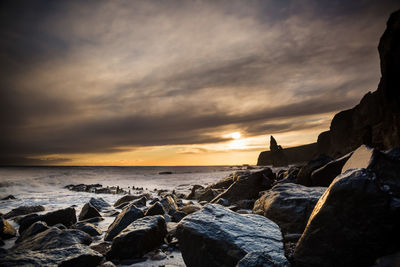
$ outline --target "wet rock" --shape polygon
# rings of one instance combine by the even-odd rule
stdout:
[[[40,205],[35,205],[37,206],[21,206],[17,208],[13,209],[9,212],[3,215],[5,216],[2,216],[6,219],[8,219],[17,216],[29,214],[31,213],[44,211],[45,209],[44,207]]]
[[[282,235],[278,225],[266,218],[258,215],[241,215],[231,211],[217,204],[207,204],[203,209],[187,216],[179,223],[176,234],[179,240],[179,246],[181,250],[184,261],[187,266],[234,266],[244,257],[251,252],[261,251],[272,257],[275,262],[279,260],[285,261],[282,239]]]
[[[283,232],[298,233],[302,233],[313,210],[315,205],[326,189],[325,187],[306,187],[298,184],[287,183],[274,186],[271,190],[266,191],[254,204],[253,213],[256,214],[262,215],[272,220],[279,225]]]
[[[16,199],[15,196],[11,195],[9,195],[7,196],[2,198],[1,200],[9,200]]]
[[[165,212],[169,214],[174,213],[177,209],[178,211],[178,207],[173,197],[169,196],[165,196],[160,202],[160,203],[164,208]]]
[[[332,161],[332,158],[325,155],[320,155],[319,157],[313,160],[309,161],[306,165],[302,167],[297,175],[297,183],[306,186],[310,186],[312,185],[311,176],[312,172],[322,167]]]
[[[139,199],[133,201],[132,204],[139,208],[140,207],[145,207],[146,205],[147,200],[146,196],[144,196]]]
[[[274,185],[278,184],[291,183],[297,183],[297,176],[301,168],[302,167],[294,166],[292,167],[291,167],[286,171],[283,173],[281,179],[275,182]]]
[[[107,255],[107,259],[122,259],[140,257],[145,253],[161,245],[167,233],[166,224],[163,217],[159,215],[155,216],[147,216],[135,221],[127,228],[114,238],[111,249]]]
[[[314,186],[321,186],[328,187],[334,179],[335,177],[341,173],[343,167],[352,154],[352,152],[338,159],[332,161],[328,163],[322,167],[313,171],[310,178],[311,180],[311,185]]]
[[[116,207],[120,205],[125,202],[129,202],[134,200],[142,198],[144,196],[148,198],[150,198],[150,195],[148,194],[144,194],[140,195],[126,195],[117,200],[114,204],[114,207]]]
[[[147,216],[162,215],[166,213],[163,206],[160,202],[157,202],[154,204],[146,211],[145,216]]]
[[[100,217],[92,217],[94,218],[90,218],[85,220],[79,221],[79,223],[96,223],[100,222],[104,220],[104,218]]]
[[[210,188],[206,188],[203,193],[201,193],[197,199],[200,201],[205,201],[210,202],[212,200],[221,193],[220,190]]]
[[[226,189],[232,185],[236,178],[234,178],[238,175],[242,174],[244,172],[237,171],[239,172],[233,173],[217,182],[209,187],[209,188],[214,189]]]
[[[106,212],[105,211],[104,216],[109,217],[116,217],[120,212],[116,210],[110,210]]]
[[[142,211],[136,207],[134,205],[130,204],[122,210],[122,212],[116,217],[114,221],[109,227],[106,234],[104,239],[107,241],[111,241],[116,236],[130,224],[136,220],[143,217],[144,216],[143,211]]]
[[[185,212],[186,214],[190,214],[197,211],[201,209],[203,207],[199,204],[187,204],[183,206],[184,207],[179,208],[179,210]]]
[[[181,211],[175,211],[171,213],[172,221],[175,222],[180,222],[187,214],[185,212]]]
[[[231,204],[230,203],[229,200],[228,200],[224,198],[220,198],[214,203],[217,204],[221,205],[227,207]]]
[[[241,259],[236,266],[239,267],[273,267],[277,266],[282,267],[289,267],[290,265],[287,260],[285,256],[280,254],[272,256],[262,251],[254,251],[256,252],[251,252]]]
[[[56,227],[61,230],[67,229],[68,228],[64,225],[60,223],[56,224],[52,227]]]
[[[25,216],[25,217],[20,220],[20,224],[19,233],[22,234],[29,226],[38,221],[41,221],[46,222],[47,225],[52,226],[56,224],[61,223],[68,227],[76,223],[76,216],[75,209],[71,207],[64,209],[58,210],[41,215],[33,214]]]
[[[265,190],[270,189],[275,177],[274,174],[270,168],[265,168],[263,170],[251,173],[244,173],[240,175],[234,175],[234,182],[227,190],[220,194],[211,201],[211,203],[216,203],[218,199],[222,198],[226,199],[231,203],[241,200],[246,199],[254,199],[258,198],[259,192]]]
[[[16,243],[18,243],[28,238],[37,234],[45,231],[49,229],[49,228],[45,222],[39,221],[30,226],[28,229],[24,231],[22,235],[20,235],[16,241]]]
[[[89,223],[85,224],[78,223],[74,228],[82,231],[90,235],[91,236],[99,236],[103,233],[102,232],[99,228],[94,225]]]
[[[204,187],[200,185],[194,185],[191,190],[191,193],[185,198],[188,199],[198,199],[199,195],[203,193],[204,191]]]
[[[296,247],[294,257],[299,266],[371,266],[375,259],[382,255],[386,255],[398,251],[398,238],[400,234],[400,207],[399,202],[400,196],[387,185],[389,177],[382,177],[367,169],[350,169],[335,179],[316,205],[309,220],[306,228]],[[400,184],[399,176],[391,178],[391,184]]]
[[[88,203],[86,203],[82,208],[82,209],[79,215],[79,219],[80,221],[85,220],[92,218],[98,217],[102,217],[99,212],[92,204]]]
[[[90,248],[98,252],[103,255],[106,255],[110,249],[111,247],[111,242],[101,242],[101,243],[94,245],[90,246]]]
[[[116,267],[116,265],[114,265],[111,261],[107,261],[103,263],[99,266],[102,267]]]
[[[8,239],[16,236],[16,231],[13,226],[8,223],[6,219],[0,217],[0,238],[3,239]]]
[[[0,265],[3,266],[74,266],[84,266],[93,267],[97,266],[103,259],[102,255],[88,248],[86,245],[76,244],[66,247],[49,249],[21,251],[20,250],[14,251],[10,251],[3,255],[0,255]]]
[[[95,198],[92,197],[89,201],[89,203],[99,211],[103,211],[102,210],[110,207],[110,204],[108,203],[102,198],[101,197]]]

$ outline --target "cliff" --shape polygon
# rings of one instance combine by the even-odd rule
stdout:
[[[305,162],[310,160],[317,155],[318,150],[317,147],[317,143],[313,143],[311,144],[310,144],[294,147],[282,149],[282,152],[286,155],[287,161],[288,164],[296,163]],[[273,154],[273,152],[269,151],[265,151],[261,152],[258,158],[257,165],[260,166],[264,166],[271,165],[280,166],[275,164],[274,165],[275,160]]]

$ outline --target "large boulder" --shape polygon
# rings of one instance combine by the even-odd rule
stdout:
[[[32,213],[44,211],[46,209],[42,206],[40,205],[36,205],[34,206],[21,206],[17,208],[13,209],[9,212],[3,215],[5,216],[2,216],[6,219],[8,219],[17,216],[24,215]]]
[[[33,224],[26,230],[20,235],[16,241],[16,243],[18,243],[28,238],[37,234],[45,231],[49,229],[49,228],[45,222],[39,221]]]
[[[352,152],[342,157],[332,161],[328,163],[320,168],[313,171],[310,178],[312,187],[313,186],[321,186],[328,187],[335,177],[341,173],[343,167],[352,154]]]
[[[332,158],[325,155],[320,155],[320,156],[310,161],[304,166],[302,167],[297,175],[297,183],[303,185],[307,186],[311,186],[312,185],[311,176],[313,172],[314,171],[322,167],[331,161],[332,161]]]
[[[77,223],[74,228],[84,232],[90,235],[91,236],[100,236],[102,233],[102,231],[96,226],[90,223],[83,224],[81,223]]]
[[[165,212],[169,214],[174,213],[178,208],[178,207],[173,197],[169,196],[167,196],[160,200],[160,204],[164,207]]]
[[[202,210],[193,213],[185,217],[178,225],[176,232],[185,264],[190,267],[195,266],[234,266],[243,258],[247,255],[258,251],[270,256],[275,263],[286,263],[282,241],[282,235],[278,225],[266,218],[258,215],[241,215],[216,204],[206,204]]]
[[[290,183],[285,183],[274,186],[271,190],[266,191],[254,204],[253,213],[256,214],[262,215],[272,220],[279,225],[283,232],[296,233],[302,233],[305,227],[309,217],[319,199],[326,190],[324,187],[306,187],[301,185]]]
[[[98,198],[94,198],[92,197],[89,201],[89,203],[99,211],[103,211],[102,210],[110,207],[110,204],[104,200],[104,199],[100,197]]]
[[[16,231],[13,226],[8,223],[7,220],[1,217],[0,218],[0,239],[8,239],[16,236]]]
[[[228,200],[230,204],[240,200],[247,199],[254,199],[258,198],[260,192],[271,188],[272,184],[274,180],[274,174],[270,168],[266,168],[262,170],[255,172],[248,172],[234,175],[234,183],[231,184],[231,186],[212,200],[211,203],[215,203],[222,198]]]
[[[163,205],[158,201],[151,206],[149,208],[146,212],[145,215],[146,216],[162,215],[166,213],[166,212]]]
[[[141,257],[145,253],[156,248],[162,244],[167,233],[166,223],[163,217],[159,215],[155,216],[148,216],[135,221],[127,228],[114,238],[110,251],[106,254],[108,259],[121,259]]]
[[[68,227],[76,223],[76,213],[74,208],[70,207],[68,208],[62,209],[47,213],[43,215],[38,215],[34,214],[28,215],[20,220],[20,224],[19,233],[22,234],[29,226],[38,221],[41,221],[46,222],[47,225],[52,226],[57,224],[60,223]]]
[[[391,185],[398,185],[392,188],[386,181],[389,177],[382,177],[368,169],[350,169],[335,179],[316,205],[301,238],[297,244],[294,255],[296,263],[300,266],[371,266],[376,258],[393,253],[399,249],[400,221],[400,207],[399,203],[400,195],[395,191],[400,185],[400,173],[395,177],[391,177]]]
[[[107,241],[111,241],[116,236],[130,224],[136,220],[143,217],[144,215],[143,211],[139,209],[132,204],[130,204],[122,210],[123,211],[119,214],[117,216],[113,222],[109,227],[107,231],[104,239]]]
[[[89,202],[90,203],[87,203],[83,206],[81,211],[79,215],[79,220],[81,221],[97,217],[102,217],[97,209]]]

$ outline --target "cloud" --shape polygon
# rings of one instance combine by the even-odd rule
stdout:
[[[2,162],[24,162],[23,158],[52,154],[95,153],[111,153],[123,151],[129,147],[216,143],[226,141],[220,133],[239,128],[245,135],[252,136],[300,130],[306,127],[318,129],[328,123],[314,118],[354,106],[366,91],[375,89],[379,79],[379,64],[376,46],[389,14],[397,6],[394,1],[375,2],[371,1],[254,1],[199,1],[193,2],[171,1],[70,1],[66,2],[38,1],[21,4],[14,1],[2,3],[0,54],[1,61],[0,112],[0,141]]]

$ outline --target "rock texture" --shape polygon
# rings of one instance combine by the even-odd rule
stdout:
[[[145,253],[161,245],[162,244],[167,233],[166,223],[163,217],[159,215],[155,216],[149,216],[139,219],[134,222],[127,228],[114,238],[111,248],[107,255],[107,259],[121,259],[141,257]]]
[[[328,187],[334,179],[335,177],[341,173],[343,167],[352,154],[352,152],[342,157],[327,163],[327,164],[318,169],[314,170],[311,174],[310,178],[311,186],[321,186]]]
[[[94,198],[92,197],[89,201],[89,203],[99,211],[103,211],[102,210],[110,207],[109,203],[107,203],[104,199],[100,197],[98,198]]]
[[[387,27],[380,40],[378,48],[379,52],[381,67],[381,79],[379,83],[377,91],[367,93],[362,99],[358,105],[351,109],[343,111],[335,115],[331,123],[329,132],[321,133],[318,139],[319,152],[327,154],[334,157],[339,157],[354,150],[361,145],[365,144],[378,149],[389,149],[400,146],[400,42],[400,10],[392,14],[387,23]]]
[[[9,224],[7,220],[1,217],[0,218],[0,238],[3,239],[8,239],[13,237],[16,236],[16,231],[13,226]]]
[[[272,220],[279,225],[283,232],[296,233],[302,233],[311,214],[315,205],[327,188],[321,187],[313,187],[311,188],[296,184],[288,183],[277,185],[270,190],[266,191],[264,195],[255,202],[253,210],[254,214],[262,215]]]
[[[143,211],[137,208],[132,204],[131,204],[124,208],[120,214],[118,214],[114,221],[109,227],[106,234],[104,239],[107,241],[111,241],[116,236],[130,224],[136,220],[143,217],[144,215]]]
[[[400,195],[396,192],[400,185],[399,172],[397,177],[392,177],[392,184],[398,185],[393,189],[386,181],[387,177],[382,177],[368,169],[351,169],[337,177],[317,203],[309,220],[306,228],[296,247],[294,256],[297,264],[301,266],[371,266],[376,258],[392,253],[399,249],[398,237],[400,236],[400,207],[399,203]]]
[[[211,201],[211,203],[216,203],[220,199],[225,199],[229,201],[229,203],[233,203],[240,200],[249,199],[254,199],[258,198],[259,192],[271,188],[272,184],[274,180],[275,176],[270,168],[266,168],[260,171],[252,172],[242,173],[235,175],[233,183],[224,192],[220,194]]]
[[[36,205],[34,206],[21,206],[17,208],[13,209],[9,212],[3,215],[5,216],[2,216],[6,219],[8,219],[17,216],[29,214],[31,213],[44,211],[46,209],[42,206],[40,205]]]
[[[98,210],[90,203],[86,203],[82,208],[82,209],[79,215],[79,220],[81,221],[97,217],[101,217],[101,216]]]
[[[216,204],[207,204],[203,209],[187,216],[178,224],[176,234],[179,240],[180,247],[185,264],[190,267],[195,266],[234,266],[243,258],[250,253],[260,251],[269,256],[274,263],[286,263],[286,259],[284,255],[282,240],[282,236],[278,225],[266,218],[258,215],[241,215]]]

